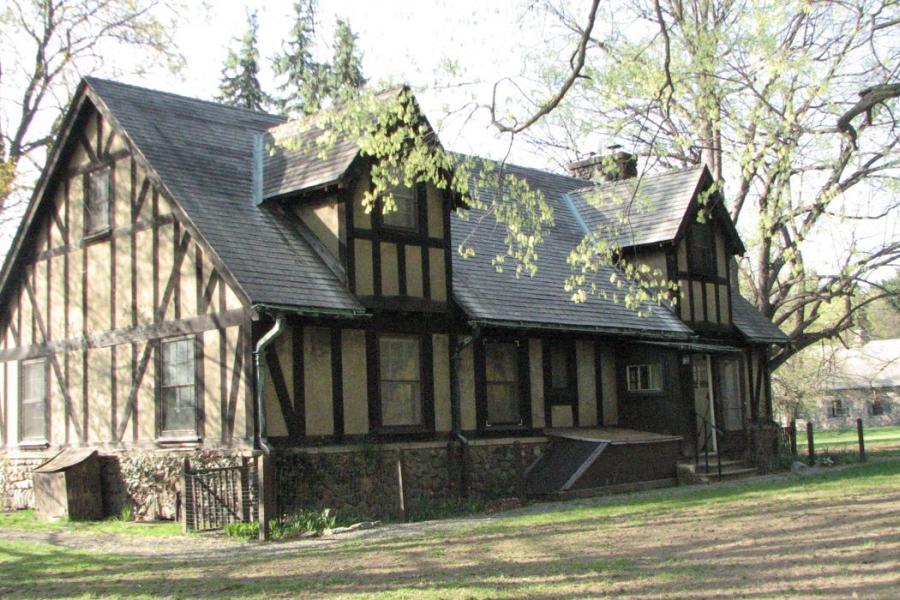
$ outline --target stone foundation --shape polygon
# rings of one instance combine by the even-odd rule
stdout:
[[[180,450],[100,451],[101,476],[104,516],[120,515],[124,509],[129,508],[136,520],[174,519],[176,516],[181,473],[184,458],[189,458],[193,468],[230,466],[240,464],[242,454],[238,451],[227,451],[186,449]],[[56,453],[51,451],[44,457],[0,456],[0,507],[7,509],[34,508],[31,475],[31,470]]]
[[[772,422],[762,422],[751,426],[751,462],[763,472],[767,471],[777,464],[782,452],[782,428],[779,424]]]
[[[486,500],[521,496],[524,491],[524,470],[543,450],[547,440],[539,438],[519,441],[494,440],[474,443],[465,448],[459,444],[395,444],[348,446],[328,448],[282,450],[275,455],[277,496],[277,513],[286,514],[302,509],[334,508],[352,512],[363,518],[386,518],[399,516],[400,499],[398,465],[401,465],[407,510],[414,513],[466,496]]]

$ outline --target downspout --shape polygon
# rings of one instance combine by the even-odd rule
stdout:
[[[271,456],[271,449],[267,441],[267,430],[264,387],[265,383],[265,372],[263,360],[267,348],[283,331],[285,327],[285,315],[280,312],[275,314],[275,324],[256,344],[253,354],[256,370],[256,388],[258,421],[257,436],[257,445],[267,456]]]

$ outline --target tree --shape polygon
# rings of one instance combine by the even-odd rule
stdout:
[[[248,29],[239,41],[241,47],[236,53],[233,49],[229,49],[220,83],[220,93],[217,99],[222,102],[229,105],[259,111],[263,110],[270,101],[268,95],[264,93],[258,80],[259,66],[259,54],[257,46],[258,23],[255,11],[248,14]]]
[[[334,55],[330,70],[328,94],[333,98],[339,99],[349,95],[356,95],[367,83],[362,70],[362,56],[356,44],[357,35],[353,33],[348,20],[338,19],[336,23],[334,49]]]
[[[161,62],[174,70],[179,69],[183,60],[173,41],[176,23],[177,6],[165,0],[9,0],[0,11],[0,95],[3,111],[0,121],[0,211],[9,208],[14,199],[25,199],[32,184],[30,175],[39,170],[49,146],[55,138],[66,103],[80,77],[99,71],[111,64],[117,50],[131,48],[144,53],[146,62]]]
[[[586,16],[571,13],[565,5],[547,0],[533,9],[549,12],[569,31],[575,47],[569,61],[540,65],[541,84],[529,86],[528,80],[498,81],[486,109],[497,130],[577,158],[603,139],[623,143],[645,159],[650,168],[706,163],[726,198],[731,214],[749,242],[749,255],[741,264],[747,280],[746,293],[759,310],[786,331],[792,343],[774,356],[774,368],[807,346],[834,337],[853,326],[857,313],[881,295],[877,293],[857,304],[850,299],[883,267],[900,263],[900,241],[893,237],[875,246],[853,241],[830,272],[809,257],[828,224],[844,222],[856,226],[872,222],[900,208],[896,193],[900,163],[896,120],[900,48],[892,41],[900,29],[897,3],[887,0],[738,2],[733,0],[640,0],[593,4]],[[616,252],[588,246],[580,249],[577,260],[587,269],[592,261],[609,262]],[[815,327],[821,309],[839,300],[844,312],[828,328]]]
[[[273,59],[273,69],[276,75],[285,79],[279,87],[282,96],[276,101],[282,114],[295,116],[311,114],[321,109],[323,98],[328,92],[329,83],[327,66],[315,61],[313,55],[315,40],[315,0],[299,0],[294,5],[295,17],[294,24],[290,32],[290,38],[280,54]]]

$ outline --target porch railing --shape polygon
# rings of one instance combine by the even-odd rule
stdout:
[[[722,478],[722,467],[720,447],[720,436],[724,432],[708,420],[705,416],[695,412],[696,417],[702,421],[703,453],[706,474],[709,474],[710,452],[710,441],[714,441],[714,445],[716,449],[715,455],[717,471],[717,478],[720,482]],[[695,454],[695,465],[699,465],[700,455],[699,450]]]

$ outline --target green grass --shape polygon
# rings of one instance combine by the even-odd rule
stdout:
[[[141,522],[125,521],[113,518],[100,521],[76,521],[65,519],[49,521],[39,516],[32,510],[10,512],[0,512],[0,529],[14,529],[43,532],[70,531],[101,534],[118,534],[153,537],[164,537],[181,535],[180,524],[171,521],[151,522]]]
[[[828,551],[830,528],[804,526],[802,519],[813,513],[864,501],[890,504],[900,491],[900,460],[892,459],[830,470],[804,478],[782,477],[724,486],[686,487],[562,503],[418,533],[291,548],[280,545],[240,547],[222,556],[154,559],[88,551],[47,544],[4,540],[0,532],[0,597],[38,598],[201,597],[238,598],[356,596],[379,598],[452,598],[589,597],[603,594],[657,596],[680,590],[680,596],[743,595],[777,576],[779,564],[786,565],[785,583],[748,594],[762,597],[813,596],[831,589],[855,589],[859,569],[868,568],[873,556],[896,557],[896,547],[879,522],[863,520],[849,524],[859,539],[851,543],[841,532],[842,552],[830,558],[819,553]],[[0,528],[38,529],[94,526],[97,534],[118,533],[131,524],[114,522],[35,525],[33,516],[0,514]],[[758,537],[759,550],[730,542],[743,538],[743,532],[699,538],[709,526],[738,518],[754,518],[746,532]],[[648,555],[667,543],[667,533],[691,532],[689,551]],[[628,546],[621,536],[630,529],[657,540],[650,545]],[[884,596],[882,588],[860,589],[860,597]],[[893,564],[875,565],[885,574],[896,572]],[[700,556],[705,542],[712,551]],[[819,574],[833,579],[821,584]]]
[[[858,443],[857,432],[855,428],[835,430],[814,430],[814,441],[816,445],[831,446],[849,446],[855,448]],[[867,448],[887,445],[900,444],[900,426],[893,426],[889,427],[874,427],[864,429],[864,440]],[[803,431],[797,434],[803,436]]]

